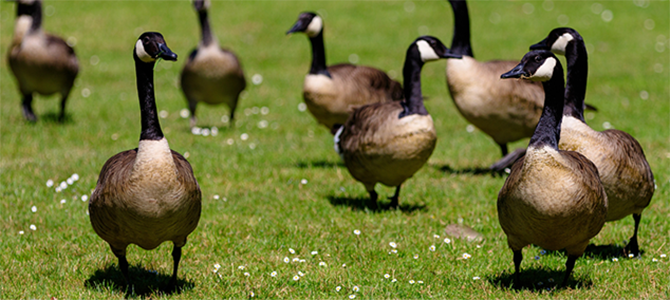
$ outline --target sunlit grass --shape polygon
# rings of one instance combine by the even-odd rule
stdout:
[[[360,64],[376,66],[399,78],[406,46],[420,34],[431,34],[450,44],[453,25],[452,11],[446,1],[213,1],[210,13],[213,30],[222,45],[238,53],[250,84],[239,106],[234,127],[220,120],[229,110],[224,106],[199,106],[199,126],[219,129],[216,136],[193,135],[180,112],[187,104],[178,88],[178,75],[188,54],[199,40],[196,16],[188,1],[46,1],[55,11],[44,19],[45,30],[75,39],[81,70],[67,107],[69,121],[62,125],[53,121],[59,105],[55,97],[38,96],[33,105],[39,120],[35,125],[24,122],[20,109],[20,98],[5,59],[11,39],[15,9],[14,3],[0,3],[0,120],[0,218],[0,298],[123,298],[126,294],[115,256],[91,228],[82,196],[91,194],[104,161],[118,152],[137,147],[140,125],[131,50],[141,31],[160,31],[180,58],[177,63],[161,62],[156,69],[155,83],[158,109],[165,112],[160,122],[173,149],[188,156],[204,194],[201,222],[184,248],[179,277],[183,292],[168,296],[178,298],[375,298],[669,298],[668,248],[670,244],[669,166],[670,85],[668,1],[538,2],[470,2],[472,42],[477,59],[520,59],[531,44],[541,41],[552,28],[564,25],[576,28],[586,40],[590,63],[587,101],[600,109],[586,119],[594,129],[603,130],[605,122],[638,138],[654,171],[658,188],[651,205],[643,214],[640,236],[643,257],[630,260],[619,253],[634,228],[632,218],[606,224],[583,259],[578,260],[568,289],[553,289],[562,279],[566,255],[531,247],[524,249],[521,290],[511,290],[513,259],[497,219],[495,200],[505,178],[471,174],[470,169],[485,167],[497,159],[500,150],[485,134],[470,130],[449,99],[444,76],[444,61],[425,65],[422,75],[426,106],[434,118],[438,134],[438,146],[427,165],[403,185],[399,211],[370,211],[365,204],[368,196],[361,184],[352,179],[332,148],[331,135],[306,112],[300,111],[302,81],[309,67],[309,44],[303,35],[284,36],[301,11],[312,10],[323,14],[328,63],[346,62],[355,53]],[[161,298],[172,268],[171,245],[167,243],[150,252],[131,245],[127,251],[137,296]],[[461,222],[483,234],[485,241],[470,243],[445,236],[444,227]],[[80,178],[58,193],[54,188],[76,173]],[[394,189],[377,186],[382,202]],[[263,76],[260,85],[250,83],[255,74]],[[525,146],[527,139],[510,146]]]

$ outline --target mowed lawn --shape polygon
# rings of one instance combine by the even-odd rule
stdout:
[[[447,1],[213,1],[209,19],[221,45],[236,52],[243,63],[248,83],[233,127],[221,121],[228,107],[199,105],[199,126],[218,129],[216,137],[191,134],[188,120],[179,114],[187,105],[177,83],[183,64],[200,37],[196,15],[189,1],[61,1],[44,2],[44,28],[74,42],[81,70],[67,105],[67,122],[55,122],[59,107],[57,96],[37,96],[33,104],[39,122],[29,125],[21,114],[19,93],[6,61],[13,30],[15,3],[0,3],[0,289],[1,299],[32,298],[121,298],[125,296],[153,298],[499,298],[670,298],[670,203],[670,80],[669,1],[475,1],[469,2],[473,50],[477,59],[520,59],[532,44],[542,40],[554,27],[569,26],[578,30],[586,41],[589,54],[589,82],[586,101],[600,110],[585,117],[596,131],[611,127],[631,133],[641,144],[657,180],[657,191],[642,218],[640,233],[641,258],[623,257],[622,250],[633,231],[632,217],[606,224],[576,265],[567,289],[556,288],[563,278],[566,255],[532,246],[524,249],[521,290],[510,289],[513,274],[512,254],[497,220],[496,199],[506,177],[474,173],[500,157],[498,146],[486,135],[468,125],[455,108],[445,84],[445,61],[429,63],[423,68],[423,92],[438,133],[438,145],[427,165],[403,185],[399,210],[370,211],[366,205],[368,195],[361,184],[353,180],[334,151],[331,134],[298,105],[302,102],[302,82],[310,64],[310,46],[304,34],[284,35],[302,11],[317,11],[324,19],[328,64],[351,61],[384,69],[400,80],[406,47],[419,35],[432,34],[450,46],[454,19]],[[143,31],[160,31],[179,59],[176,63],[161,61],[155,69],[155,88],[161,124],[172,148],[188,157],[202,190],[203,206],[201,221],[184,248],[179,273],[180,293],[167,295],[162,292],[172,272],[171,242],[149,252],[133,245],[127,249],[134,290],[126,294],[117,261],[106,243],[93,232],[87,213],[88,201],[104,161],[118,152],[137,147],[141,125],[131,49]],[[444,235],[446,225],[461,223],[483,233],[484,241],[469,242]],[[377,186],[381,201],[394,192],[392,188]],[[511,144],[510,149],[527,145],[527,139]],[[56,192],[63,181],[66,188]]]

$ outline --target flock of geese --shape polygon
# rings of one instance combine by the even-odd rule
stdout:
[[[648,206],[655,189],[653,175],[639,144],[631,135],[619,130],[595,131],[588,126],[583,117],[588,68],[584,40],[575,29],[555,28],[517,63],[509,61],[476,61],[471,50],[467,4],[459,0],[449,0],[455,16],[454,34],[450,50],[436,37],[421,36],[409,45],[405,58],[402,85],[376,68],[346,64],[326,66],[322,17],[310,12],[302,13],[287,34],[301,32],[308,36],[312,49],[312,64],[304,81],[303,94],[307,107],[317,121],[333,132],[336,150],[353,177],[364,185],[375,205],[378,197],[373,187],[378,183],[397,188],[389,206],[398,207],[400,186],[424,165],[434,150],[437,138],[432,118],[424,105],[421,89],[421,68],[427,62],[446,58],[447,86],[459,112],[469,121],[491,137],[500,147],[505,158],[491,167],[512,169],[497,197],[498,218],[512,251],[517,284],[523,248],[531,243],[550,250],[566,249],[568,256],[563,284],[568,280],[577,258],[582,255],[591,238],[597,235],[605,223],[633,215],[636,229],[624,251],[636,256],[640,254],[637,236],[642,211]],[[114,155],[103,166],[89,205],[90,221],[96,233],[108,243],[126,280],[130,282],[125,248],[132,243],[150,251],[165,241],[172,241],[174,265],[169,288],[176,288],[181,249],[199,222],[201,210],[201,192],[191,167],[184,157],[170,148],[159,124],[153,86],[153,68],[158,59],[177,61],[177,55],[171,51],[160,32],[144,32],[137,41],[133,53],[141,115],[141,133],[138,148]],[[28,121],[36,121],[31,105],[34,94],[61,94],[61,118],[78,69],[75,53],[62,39],[42,32],[41,0],[18,0],[15,31],[9,55],[9,63],[23,97],[23,113]],[[232,121],[240,93],[247,85],[239,60],[233,53],[221,48],[211,30],[207,15],[209,0],[193,0],[201,25],[202,41],[191,53],[181,73],[181,86],[191,112],[190,126],[195,126],[196,105],[200,102],[229,105]],[[530,136],[528,148],[508,153],[507,143]],[[565,55],[567,63],[567,84],[564,80],[563,67],[554,54]]]

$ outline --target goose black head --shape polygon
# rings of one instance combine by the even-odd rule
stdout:
[[[552,52],[545,50],[534,50],[529,52],[524,56],[519,64],[511,70],[501,75],[501,78],[522,78],[534,81],[549,81],[554,74],[554,69],[559,63],[557,58]]]
[[[314,37],[318,35],[323,29],[323,21],[321,17],[316,14],[312,12],[304,12],[299,15],[298,19],[294,25],[286,32],[289,34],[296,32],[301,32],[305,33],[309,37]]]
[[[17,4],[17,16],[21,16],[24,15],[28,16],[32,16],[34,15],[36,11],[41,10],[41,1],[39,0],[16,0]]]
[[[535,44],[530,46],[530,50],[548,50],[560,55],[565,55],[566,49],[569,43],[574,40],[582,40],[581,35],[575,30],[571,28],[566,27],[562,27],[553,29],[545,39]]]
[[[432,36],[421,36],[415,40],[408,50],[409,51],[414,51],[415,48],[422,62],[427,62],[444,58],[461,58],[461,55],[454,54],[438,39]]]
[[[168,48],[162,35],[157,32],[145,32],[140,36],[135,45],[134,54],[135,58],[145,63],[153,63],[159,58],[166,60],[173,61],[177,61],[177,55]]]
[[[210,8],[211,2],[210,0],[194,0],[193,3],[195,10],[199,12],[201,11],[205,11]]]

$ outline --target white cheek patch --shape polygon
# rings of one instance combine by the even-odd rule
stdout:
[[[21,0],[19,1],[21,4],[28,5],[33,5],[35,2],[35,0]]]
[[[138,40],[136,43],[135,50],[136,54],[143,62],[147,62],[147,63],[156,61],[155,60],[155,59],[148,54],[145,50],[143,44],[141,40]]]
[[[569,33],[565,33],[557,39],[554,43],[551,48],[551,51],[555,53],[560,55],[564,55],[568,43],[574,39],[574,37]]]
[[[315,16],[310,23],[307,28],[305,32],[307,36],[312,37],[314,37],[318,35],[321,31],[323,27],[323,21],[320,16]]]
[[[534,81],[547,81],[551,79],[553,75],[554,67],[555,67],[557,62],[555,58],[551,57],[548,57],[542,65],[537,69],[535,73],[528,77],[530,79]]]
[[[28,30],[29,30],[32,25],[33,21],[33,19],[31,16],[23,15],[16,19],[14,33],[15,36],[18,36],[23,37]]]
[[[209,0],[205,0],[204,3],[204,7],[205,9],[209,9],[211,5],[211,1]]]
[[[439,59],[439,57],[433,48],[426,41],[422,40],[416,42],[416,44],[420,53],[422,61],[425,62]]]

